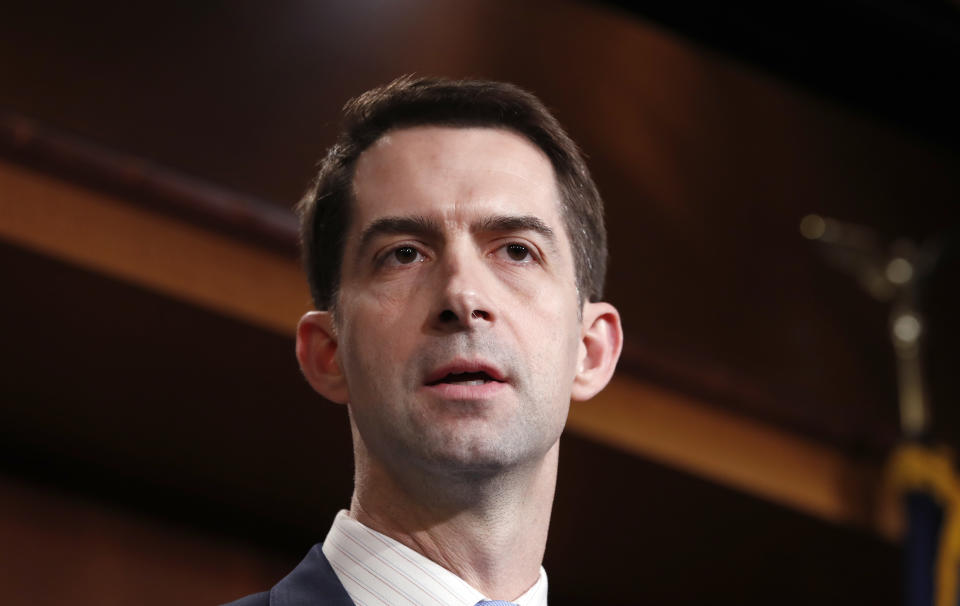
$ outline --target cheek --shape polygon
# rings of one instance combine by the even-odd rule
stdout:
[[[554,301],[555,305],[548,307],[532,304],[523,307],[524,313],[515,316],[514,327],[516,334],[523,335],[524,344],[523,348],[530,357],[533,364],[541,373],[548,374],[562,384],[561,378],[572,378],[575,372],[581,346],[580,331],[580,324],[573,306],[561,307],[558,301]],[[544,297],[537,299],[542,302]]]
[[[387,335],[397,321],[404,318],[416,305],[412,298],[417,292],[416,284],[409,280],[391,280],[359,288],[343,289],[340,300],[343,313],[344,327],[352,334],[364,333],[365,337],[372,337],[382,340],[382,335]]]
[[[506,297],[511,300],[509,304],[522,310],[537,310],[542,315],[550,313],[544,308],[545,298],[556,296],[550,292],[555,288],[539,276],[531,277],[529,270],[513,267],[497,267],[490,272],[493,276],[492,280],[503,292],[508,293]]]
[[[340,348],[341,362],[349,384],[352,379],[362,379],[363,385],[355,384],[351,392],[359,393],[364,390],[367,383],[380,382],[390,374],[389,370],[398,368],[398,361],[409,347],[411,338],[417,332],[411,324],[416,321],[410,311],[414,306],[407,295],[392,289],[379,289],[342,297],[343,322],[340,328]]]

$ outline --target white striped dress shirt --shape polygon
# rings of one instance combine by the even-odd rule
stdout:
[[[346,510],[338,513],[322,547],[323,552],[352,600],[359,606],[473,606],[480,600],[489,599],[455,574],[397,541],[372,529],[349,517]],[[520,606],[547,606],[547,579],[545,571],[541,566],[538,580],[526,593],[512,601]]]

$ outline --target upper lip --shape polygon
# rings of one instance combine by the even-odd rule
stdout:
[[[434,384],[439,382],[444,378],[451,374],[474,373],[486,373],[493,380],[500,382],[506,382],[506,374],[494,365],[482,360],[469,360],[459,359],[443,365],[430,372],[425,379],[424,383],[428,385]]]

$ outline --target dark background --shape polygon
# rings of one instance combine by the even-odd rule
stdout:
[[[838,450],[851,459],[880,467],[899,436],[894,365],[886,331],[888,309],[830,266],[798,232],[800,218],[813,211],[871,227],[885,240],[942,241],[945,254],[929,278],[921,308],[928,314],[927,366],[937,439],[959,447],[956,307],[960,126],[953,82],[960,53],[960,10],[954,2],[812,2],[788,5],[641,3],[339,0],[330,2],[12,3],[0,15],[0,112],[30,119],[62,137],[166,167],[288,212],[311,177],[313,165],[337,132],[338,110],[347,98],[405,73],[512,80],[540,95],[583,147],[607,205],[611,255],[608,296],[624,316],[627,342],[621,372]],[[220,542],[241,541],[280,572],[325,533],[334,512],[348,503],[352,475],[346,415],[309,392],[292,358],[293,339],[4,242],[1,246],[0,464],[11,481],[98,503]],[[899,548],[870,530],[834,525],[573,434],[564,438],[558,496],[547,554],[552,603],[893,603],[898,600]],[[291,240],[143,200],[137,202],[292,257]],[[110,189],[102,178],[6,141],[3,158],[89,187]]]

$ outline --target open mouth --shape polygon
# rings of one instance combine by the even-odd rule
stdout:
[[[441,384],[448,384],[474,386],[494,382],[502,382],[495,379],[485,372],[476,372],[449,373],[435,381],[426,383],[431,386]]]

